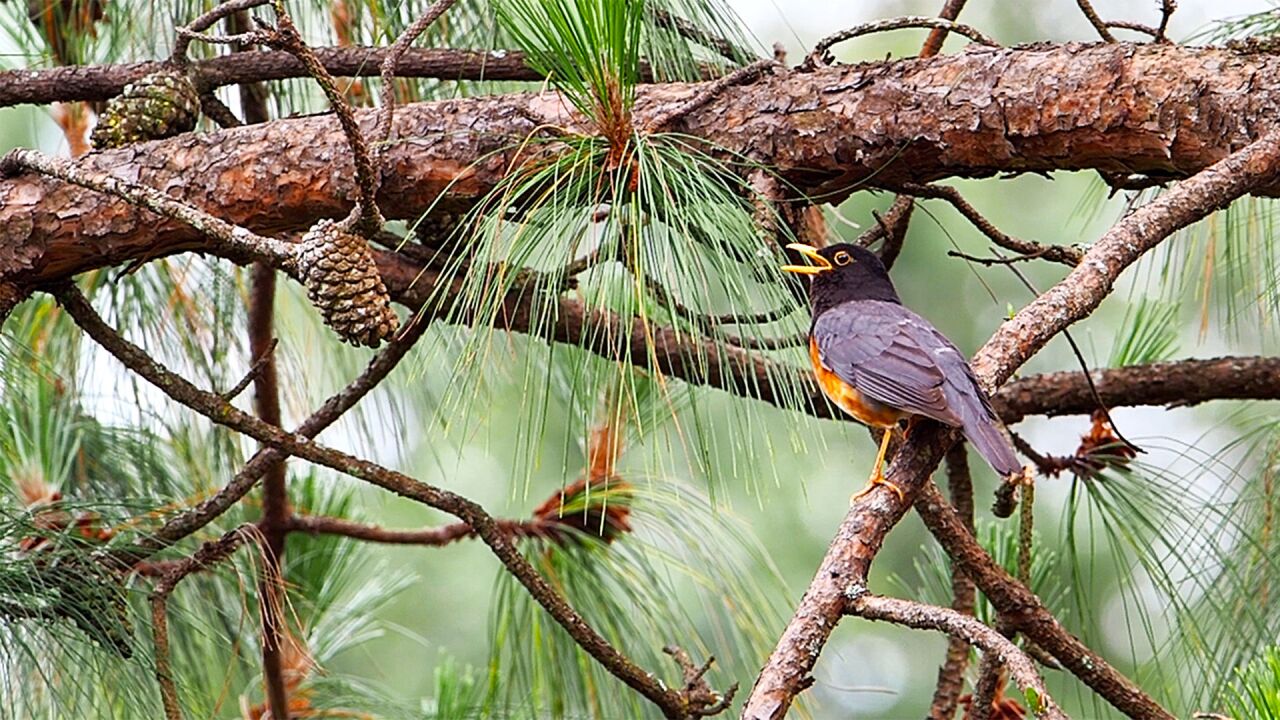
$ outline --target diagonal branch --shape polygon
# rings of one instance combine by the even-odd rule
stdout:
[[[273,447],[258,450],[228,484],[212,497],[168,520],[156,531],[142,538],[130,549],[112,557],[123,566],[131,566],[172,545],[206,526],[229,509],[253,488],[272,463],[287,457],[287,453]],[[420,320],[410,324],[372,359],[364,371],[343,389],[331,397],[297,427],[294,434],[311,439],[334,422],[382,381],[399,363],[430,325],[427,321]]]
[[[452,492],[423,483],[404,474],[318,444],[305,437],[286,432],[232,406],[216,394],[203,391],[161,365],[106,324],[75,286],[63,285],[55,291],[60,302],[81,329],[128,368],[179,403],[219,423],[287,453],[356,478],[450,514],[469,524],[508,570],[581,648],[597,660],[606,670],[658,706],[668,718],[682,720],[704,709],[695,696],[668,688],[655,675],[640,668],[605,639],[580,616],[520,552],[495,519],[478,504]]]
[[[1036,717],[1054,720],[1066,720],[1066,716],[1049,696],[1033,660],[1005,637],[975,618],[949,609],[902,599],[865,594],[865,590],[849,599],[847,610],[849,614],[867,619],[885,621],[918,629],[937,630],[981,649],[985,657],[990,657],[1008,669],[1014,680],[1029,698],[1035,697],[1039,705],[1031,708]]]
[[[1174,232],[1198,220],[1253,189],[1274,182],[1280,171],[1280,131],[1274,131],[1174,187],[1116,224],[1089,249],[1079,266],[1004,324],[976,355],[972,364],[978,379],[988,388],[996,387],[1063,329],[1093,312],[1110,292],[1120,273]],[[842,612],[844,592],[849,587],[865,584],[868,570],[886,535],[907,512],[909,502],[894,493],[873,491],[852,506],[837,531],[815,577],[756,682],[744,710],[744,718],[759,720],[782,718],[799,692]],[[1122,712],[1140,718],[1172,718],[1153,700],[1093,653],[1082,655],[1079,649],[1056,635],[1043,642],[1028,629],[1027,634]],[[910,499],[920,491],[948,448],[958,440],[957,432],[929,423],[918,424],[891,463],[887,477]]]

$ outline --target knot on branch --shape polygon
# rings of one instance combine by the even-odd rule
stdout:
[[[678,692],[683,709],[683,718],[697,718],[715,716],[728,708],[738,688],[737,682],[730,686],[725,693],[721,694],[711,689],[704,678],[714,661],[714,657],[710,655],[702,665],[695,665],[688,653],[678,646],[668,645],[663,648],[663,652],[669,655],[681,668],[684,685]]]
[[[390,306],[390,299],[366,241],[358,235],[343,231],[339,224],[329,220],[320,220],[303,236],[297,260],[298,268],[310,300],[320,312],[325,322],[345,341],[354,345],[376,347],[398,328],[398,318]]]
[[[163,68],[125,86],[121,94],[109,100],[90,138],[95,149],[110,149],[144,141],[166,138],[194,130],[199,116],[201,102],[195,86],[186,73],[174,68]]]

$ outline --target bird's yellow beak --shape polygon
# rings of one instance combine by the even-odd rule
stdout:
[[[785,272],[808,275],[816,275],[833,269],[832,263],[820,254],[817,248],[803,243],[790,243],[786,247],[803,255],[814,263],[814,265],[785,265],[780,268]]]

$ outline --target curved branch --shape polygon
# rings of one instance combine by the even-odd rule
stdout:
[[[981,649],[985,656],[992,657],[1007,669],[1017,685],[1023,692],[1039,699],[1041,705],[1031,709],[1037,717],[1053,720],[1066,720],[1066,715],[1050,698],[1033,660],[1007,638],[975,618],[950,609],[896,598],[861,594],[848,601],[848,614],[868,619],[885,621],[913,628],[939,631]]]

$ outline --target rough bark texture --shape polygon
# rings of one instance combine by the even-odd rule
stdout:
[[[1194,173],[1262,134],[1280,106],[1280,58],[1173,46],[1069,45],[973,50],[950,56],[836,67],[767,77],[751,85],[728,89],[672,128],[771,165],[799,190],[836,201],[862,184],[885,185],[997,174],[1089,169],[1179,177]],[[321,217],[340,217],[351,208],[352,174],[344,139],[333,117],[312,116],[205,134],[190,135],[89,156],[84,164],[162,189],[226,219],[263,232],[297,231]],[[473,98],[405,106],[396,115],[397,144],[389,149],[380,200],[388,218],[416,218],[445,192],[439,211],[462,211],[497,181],[514,156],[515,145],[535,127],[530,115],[572,127],[574,121],[557,95],[545,94]],[[21,276],[25,284],[44,283],[107,264],[201,248],[198,236],[172,223],[157,223],[148,213],[55,181],[26,176],[0,182],[0,280]],[[699,85],[654,85],[641,89],[637,105],[638,126],[698,93]]]
[[[1182,406],[1218,399],[1280,399],[1280,358],[1264,357],[1226,357],[1206,360],[1182,360],[1098,371],[1092,374],[1100,399],[1109,407],[1130,404],[1136,398],[1142,398],[1142,404]],[[1008,424],[1019,421],[1028,415],[1043,414],[1052,416],[1091,413],[1097,405],[1081,372],[1058,372],[1023,378],[1006,384],[993,400],[998,413]]]

